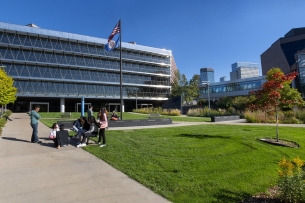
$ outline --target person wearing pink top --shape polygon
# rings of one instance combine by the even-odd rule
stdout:
[[[100,147],[105,147],[106,145],[106,141],[105,130],[108,126],[108,122],[107,118],[106,109],[105,107],[101,107],[99,113],[99,118],[100,126],[99,135],[98,144],[101,144]],[[101,138],[102,140],[102,145],[101,142]]]

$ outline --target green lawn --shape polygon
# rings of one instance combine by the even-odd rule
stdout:
[[[277,177],[278,161],[285,156],[289,158],[299,157],[305,160],[305,152],[303,148],[296,149],[271,145],[257,140],[262,137],[272,137],[275,133],[275,128],[268,126],[250,126],[216,125],[203,124],[204,125],[169,128],[116,131],[106,131],[107,139],[107,147],[101,148],[95,145],[91,145],[83,148],[139,182],[173,202],[216,202],[237,202],[259,192],[265,192],[268,187],[276,184]],[[305,147],[305,140],[302,128],[279,127],[280,138],[291,140],[299,143],[301,147]]]

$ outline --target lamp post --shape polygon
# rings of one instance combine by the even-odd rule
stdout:
[[[210,100],[209,87],[209,83],[211,82],[207,81],[202,81],[202,85],[207,85],[208,89],[208,99],[209,111],[210,113]]]

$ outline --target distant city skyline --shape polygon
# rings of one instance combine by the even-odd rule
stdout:
[[[284,35],[293,28],[305,27],[303,20],[303,9],[305,5],[305,1],[299,0],[290,1],[266,0],[251,1],[237,0],[228,2],[223,0],[209,1],[210,0],[195,1],[153,0],[155,1],[132,0],[128,1],[116,0],[111,1],[99,0],[84,1],[78,0],[68,0],[62,1],[58,0],[46,1],[35,0],[23,1],[12,1],[0,0],[1,6],[1,22],[23,25],[32,23],[42,28],[70,33],[77,33],[88,36],[107,38],[118,20],[122,19],[122,42],[135,42],[140,45],[171,50],[177,66],[181,73],[186,75],[189,81],[194,74],[200,74],[200,67],[210,67],[214,69],[215,82],[219,81],[220,77],[226,76],[226,80],[230,78],[231,64],[237,61],[258,63],[261,74],[261,64],[260,55],[271,46],[271,44]]]

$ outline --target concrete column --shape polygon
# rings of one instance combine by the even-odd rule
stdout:
[[[84,116],[84,111],[85,105],[84,107],[85,100],[83,96],[82,95],[81,102],[81,116]]]
[[[60,112],[63,112],[61,113],[65,112],[65,98],[60,98]]]

